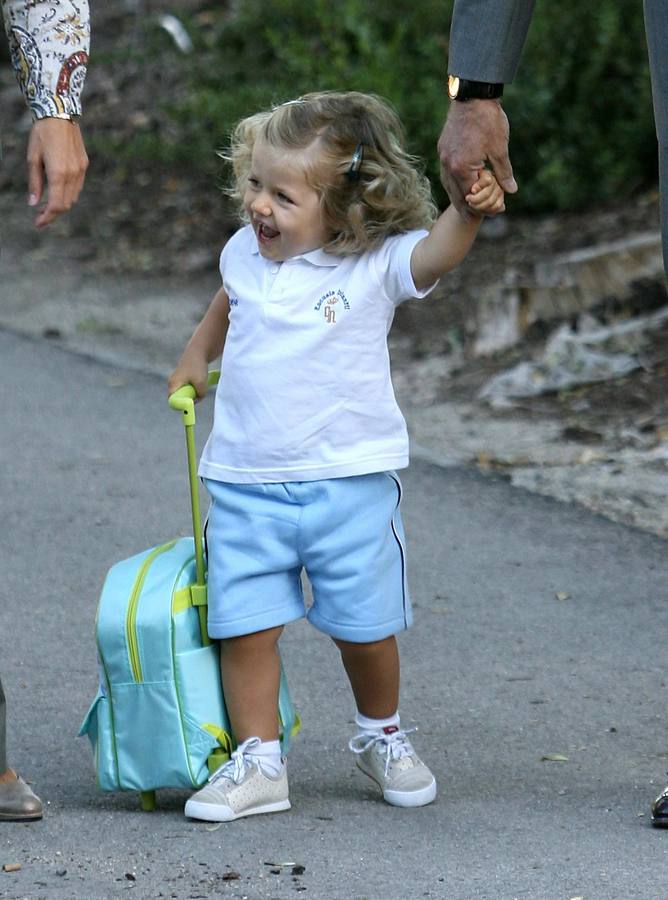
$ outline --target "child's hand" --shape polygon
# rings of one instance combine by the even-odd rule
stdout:
[[[467,203],[477,214],[490,216],[505,212],[504,192],[492,172],[483,168],[478,175],[478,179],[472,186],[469,193],[465,198]]]
[[[170,395],[186,384],[191,384],[195,389],[198,400],[203,398],[207,392],[208,366],[206,358],[186,350],[174,371],[168,379],[168,394]]]

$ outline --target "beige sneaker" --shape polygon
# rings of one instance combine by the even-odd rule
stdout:
[[[253,737],[246,740],[231,754],[231,758],[210,777],[208,783],[187,801],[184,810],[186,816],[207,821],[224,822],[251,815],[289,810],[287,773],[285,764],[279,775],[274,777],[264,772],[252,754],[252,748],[261,742],[259,738]]]
[[[350,749],[357,755],[357,766],[380,787],[384,798],[389,804],[404,807],[416,807],[429,804],[435,799],[437,791],[435,778],[427,766],[419,759],[405,733],[395,726],[389,726],[380,733],[360,733],[349,742]]]

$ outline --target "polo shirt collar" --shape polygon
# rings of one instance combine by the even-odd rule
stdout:
[[[336,267],[341,261],[343,257],[325,252],[322,248],[320,248],[300,255],[295,258],[300,258],[316,266],[325,267]]]
[[[322,248],[319,248],[291,258],[292,259],[302,259],[315,266],[322,267],[335,267],[339,265],[343,257],[325,252]],[[259,255],[259,248],[256,237],[253,234],[254,242],[252,250],[253,255]]]

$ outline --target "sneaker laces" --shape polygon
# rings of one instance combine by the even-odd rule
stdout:
[[[259,737],[250,737],[237,747],[231,754],[230,759],[217,769],[208,779],[208,783],[214,783],[223,778],[227,778],[236,784],[240,784],[251,765],[251,760],[248,758],[250,749],[260,744],[261,742]]]
[[[391,762],[402,758],[411,756],[414,752],[410,743],[405,735],[418,731],[417,726],[406,730],[398,730],[390,734],[382,732],[376,733],[363,732],[353,737],[349,742],[349,749],[356,754],[361,754],[375,745],[384,744],[383,748],[379,747],[378,752],[385,755],[385,762],[384,775],[388,775]]]

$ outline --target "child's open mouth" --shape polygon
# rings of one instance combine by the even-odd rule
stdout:
[[[260,241],[264,242],[269,241],[277,237],[281,233],[276,230],[271,228],[263,223],[258,223],[258,237]]]

